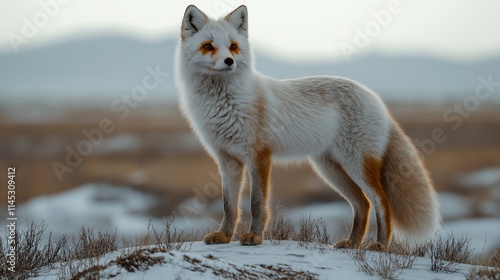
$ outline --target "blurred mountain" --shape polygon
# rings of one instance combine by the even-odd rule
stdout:
[[[75,40],[69,40],[16,54],[10,53],[0,53],[0,95],[3,103],[16,102],[80,103],[105,104],[125,93],[129,94],[134,87],[142,84],[143,77],[148,74],[147,67],[155,70],[158,66],[161,71],[170,73],[159,86],[150,92],[147,100],[155,102],[160,101],[170,102],[176,100],[175,89],[172,72],[176,41],[169,39],[153,43],[145,42],[125,37],[106,36]],[[289,78],[312,75],[333,75],[349,77],[366,85],[379,93],[387,100],[431,102],[472,94],[479,83],[478,76],[487,78],[491,74],[494,81],[500,80],[500,58],[470,63],[458,63],[427,57],[406,56],[402,57],[374,56],[360,56],[349,63],[333,61],[294,63],[276,59],[257,48],[255,53],[257,69],[263,73],[278,78]]]

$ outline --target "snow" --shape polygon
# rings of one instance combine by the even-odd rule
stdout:
[[[107,267],[101,273],[100,279],[106,279],[113,274],[117,274],[118,279],[138,280],[145,279],[244,279],[251,275],[259,279],[265,279],[281,277],[286,278],[296,278],[285,273],[304,273],[317,279],[376,279],[376,276],[368,276],[358,269],[356,263],[346,250],[340,250],[328,248],[318,249],[313,246],[305,247],[294,241],[282,241],[279,245],[266,241],[263,245],[255,246],[241,246],[238,242],[216,245],[206,245],[201,242],[195,242],[187,252],[179,251],[161,252],[151,253],[150,258],[163,258],[163,262],[135,272],[129,272],[115,263],[105,266],[121,254],[119,252],[113,252],[99,259],[99,264]],[[433,272],[429,269],[430,262],[428,258],[421,257],[416,259],[412,268],[397,270],[398,279],[465,279],[464,274],[468,272],[471,266],[463,264],[458,264],[459,271],[455,273]],[[58,267],[44,272],[33,278],[39,280],[44,279],[48,280],[57,279],[60,274]],[[366,254],[380,254],[372,251]]]
[[[495,185],[498,187],[500,186],[500,167],[495,167],[491,168],[485,169],[466,175],[461,181],[462,185],[469,187],[487,187]]]
[[[458,194],[452,193],[439,193],[439,202],[442,218],[443,220],[454,219],[470,215],[472,212],[472,206],[470,200],[463,196]]]
[[[87,184],[78,188],[59,194],[35,198],[27,203],[18,207],[18,215],[21,220],[26,219],[37,221],[44,221],[48,225],[48,229],[53,232],[56,236],[71,233],[82,226],[87,226],[94,227],[101,230],[107,230],[111,231],[116,229],[120,232],[135,232],[137,227],[146,230],[149,220],[145,213],[150,207],[158,203],[158,199],[154,196],[129,188],[123,187],[115,187],[104,184]]]
[[[481,213],[482,213],[489,216],[495,216],[500,218],[500,203],[491,201],[486,201],[488,202],[485,202],[480,205],[480,209]]]

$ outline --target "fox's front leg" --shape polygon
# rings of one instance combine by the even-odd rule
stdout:
[[[212,244],[229,243],[233,235],[236,223],[239,215],[238,210],[239,198],[242,181],[243,163],[237,159],[226,153],[222,152],[219,155],[217,160],[222,180],[223,200],[223,218],[218,231],[208,233],[204,238],[204,242],[207,244]]]
[[[251,223],[250,231],[242,236],[240,240],[242,245],[257,245],[262,243],[264,230],[266,226],[268,215],[267,203],[268,197],[271,166],[271,151],[268,149],[261,149],[256,154],[252,162],[248,164],[248,169],[250,181],[252,222]]]

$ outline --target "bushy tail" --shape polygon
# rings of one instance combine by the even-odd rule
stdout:
[[[398,124],[394,123],[391,132],[382,167],[382,183],[389,202],[395,226],[397,230],[413,241],[418,241],[433,237],[440,226],[441,219],[437,199],[437,195],[428,174],[421,161],[414,146],[406,135],[402,131]]]

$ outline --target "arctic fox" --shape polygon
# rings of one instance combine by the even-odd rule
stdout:
[[[176,79],[180,94],[180,105],[192,128],[208,152],[218,164],[222,180],[224,214],[218,230],[203,237],[206,244],[228,243],[232,238],[238,218],[238,208],[243,172],[248,172],[251,191],[251,228],[239,239],[242,245],[261,245],[269,216],[267,203],[269,198],[271,163],[276,158],[307,158],[319,176],[350,203],[354,215],[352,228],[349,238],[335,243],[336,248],[363,248],[382,251],[387,250],[393,235],[393,227],[410,236],[431,236],[440,225],[440,217],[435,191],[414,146],[388,112],[380,98],[366,87],[346,78],[322,76],[283,80],[267,77],[255,71],[248,36],[248,15],[246,6],[241,6],[223,18],[217,20],[209,18],[195,6],[191,5],[186,8],[182,23],[180,41],[176,56]],[[376,241],[364,247],[363,242],[366,232],[372,202],[376,213],[377,231]]]

